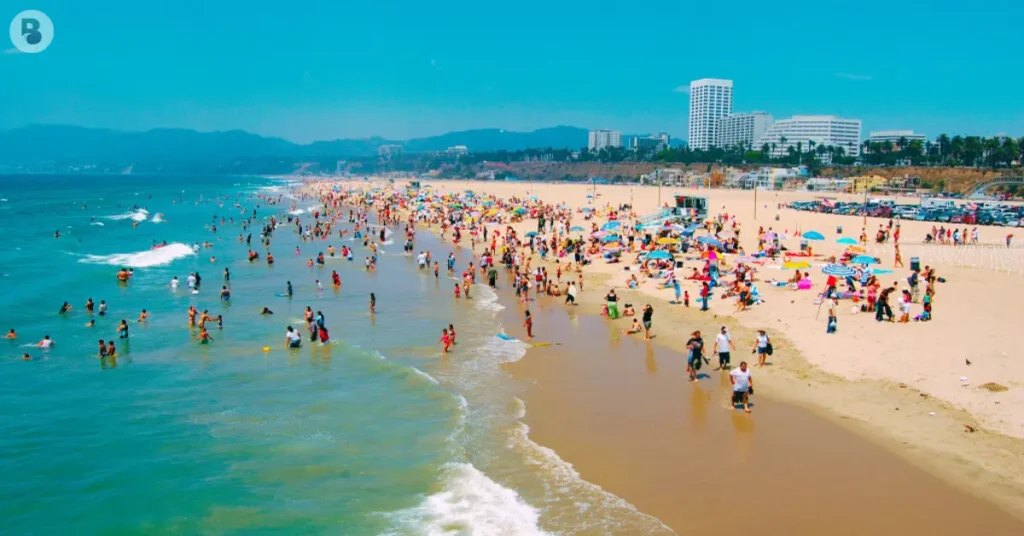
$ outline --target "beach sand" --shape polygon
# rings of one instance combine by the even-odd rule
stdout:
[[[580,306],[572,309],[589,336],[602,322],[613,346],[584,351],[560,346],[534,349],[510,371],[536,383],[526,401],[531,437],[577,467],[583,477],[623,497],[680,531],[693,525],[692,510],[679,502],[694,497],[685,484],[696,478],[712,492],[693,499],[709,513],[717,499],[728,505],[730,489],[739,489],[782,510],[757,507],[758,517],[785,534],[796,503],[804,515],[856,528],[852,533],[894,529],[819,503],[832,484],[848,491],[851,504],[874,504],[874,497],[914,497],[919,503],[898,502],[904,510],[920,509],[937,522],[935,533],[965,532],[969,525],[1000,534],[1021,533],[1003,513],[949,488],[949,484],[995,503],[1017,518],[1024,518],[1024,415],[1016,410],[1024,400],[1024,366],[1011,338],[1016,317],[1010,307],[1024,297],[1024,249],[1002,247],[1007,228],[981,228],[982,245],[957,247],[921,244],[931,222],[902,222],[901,242],[905,264],[915,255],[949,281],[937,286],[934,322],[904,325],[875,322],[871,314],[852,314],[846,301],[839,312],[839,334],[826,335],[824,316],[818,315],[814,292],[770,288],[763,280],[791,275],[766,265],[757,273],[764,304],[734,315],[732,300],[714,299],[709,314],[666,303],[672,293],[645,281],[637,291],[623,290],[629,263],[588,265]],[[827,240],[813,243],[815,253],[838,254],[836,226],[842,225],[846,236],[857,237],[864,226],[870,236],[884,220],[808,213],[776,208],[778,203],[816,197],[810,193],[758,192],[756,220],[752,191],[661,189],[661,203],[672,203],[672,192],[709,197],[709,213],[735,214],[742,226],[741,245],[754,252],[759,225],[792,235],[798,230],[822,232]],[[724,380],[714,371],[697,385],[686,385],[681,357],[659,358],[662,352],[682,348],[691,330],[699,327],[708,343],[721,325],[729,326],[738,350],[733,361],[750,356],[754,329],[768,329],[777,349],[769,367],[755,370],[758,392],[751,418],[726,408]],[[592,207],[630,203],[641,216],[659,207],[658,188],[495,182],[427,181],[439,192],[475,191],[505,197],[534,195],[546,202],[588,207],[588,194],[596,194]],[[613,286],[628,302],[655,304],[655,340],[649,345],[619,334],[629,321],[599,319],[600,299]],[[548,311],[537,322],[537,336],[543,338],[548,325],[564,336],[559,317],[568,318],[559,299],[541,299]],[[913,514],[877,518],[919,529],[927,522]],[[867,248],[891,269],[891,244]],[[759,483],[748,489],[737,469],[753,470]],[[905,268],[880,277],[881,282],[901,281],[910,272]],[[823,513],[821,518],[808,514],[803,501],[812,501]],[[1009,388],[999,393],[978,387],[990,381]],[[815,267],[810,271],[819,292],[825,279]],[[789,404],[809,409],[825,419],[812,419]],[[686,282],[694,306],[699,286]],[[535,220],[515,225],[521,231],[535,229]],[[843,460],[864,458],[870,463],[851,465]],[[837,423],[861,436],[843,435]],[[797,238],[783,242],[796,251]],[[898,463],[896,455],[919,468]],[[715,469],[694,470],[702,463]]]
[[[721,532],[742,519],[744,526],[761,534],[820,534],[824,525],[837,534],[901,533],[956,534],[980,531],[996,534],[1020,533],[1024,524],[996,506],[958,490],[879,446],[807,410],[757,394],[752,398],[755,413],[748,415],[730,408],[731,387],[726,373],[713,371],[716,359],[701,370],[706,376],[697,384],[688,383],[683,354],[625,335],[604,319],[574,312],[567,315],[558,303],[529,303],[539,339],[565,344],[531,350],[528,358],[507,367],[516,377],[537,382],[524,401],[531,439],[551,448],[573,464],[581,477],[621,496],[642,511],[659,518],[679,534],[704,534]],[[512,305],[505,325],[511,324],[519,310]],[[683,327],[662,323],[659,331]],[[738,351],[733,359],[746,359],[748,352]],[[526,334],[514,329],[509,332],[521,337]]]

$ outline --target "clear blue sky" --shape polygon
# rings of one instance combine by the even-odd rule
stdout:
[[[688,95],[675,90],[693,79],[710,77],[734,79],[736,111],[765,110],[778,117],[824,112],[864,119],[864,130],[907,128],[933,136],[940,133],[1024,135],[1024,54],[1019,39],[1024,3],[1008,0],[857,1],[851,2],[733,0],[729,2],[557,0],[504,2],[352,0],[286,2],[217,0],[193,1],[4,0],[0,5],[0,29],[22,9],[41,9],[54,21],[55,39],[49,50],[33,55],[12,53],[6,34],[0,36],[0,129],[38,122],[140,130],[156,127],[182,127],[209,130],[241,129],[296,141],[377,135],[400,139],[471,128],[496,127],[521,130],[564,124],[634,133],[663,130],[685,136]]]

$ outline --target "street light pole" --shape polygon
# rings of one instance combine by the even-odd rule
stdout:
[[[753,215],[755,222],[757,218],[757,198],[758,182],[756,178],[755,177],[754,188],[754,210]]]

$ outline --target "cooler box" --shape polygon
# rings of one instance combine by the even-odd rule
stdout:
[[[910,260],[910,267],[912,271],[919,271],[920,269],[920,261],[919,257],[911,257]]]

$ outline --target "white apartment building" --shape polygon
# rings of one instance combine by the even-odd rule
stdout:
[[[882,143],[887,142],[894,145],[903,137],[907,142],[917,140],[924,143],[928,140],[924,134],[918,134],[911,130],[885,130],[883,131],[872,131],[869,135],[868,141],[872,143]]]
[[[608,130],[596,130],[589,131],[588,146],[588,151],[597,151],[609,147],[622,147],[622,136],[621,132]]]
[[[661,151],[669,148],[670,142],[670,135],[664,132],[660,132],[654,136],[654,134],[644,137],[638,136],[631,139],[631,144],[630,148],[635,150],[646,149],[653,149],[656,151]]]
[[[753,144],[762,137],[772,125],[773,119],[770,114],[760,111],[749,113],[738,113],[725,116],[718,120],[715,146],[722,148],[730,148],[742,143],[745,147],[755,150],[760,148]]]
[[[468,150],[467,146],[461,145],[455,145],[457,146],[447,147],[446,153],[456,156],[462,156],[468,154]]]
[[[732,113],[733,89],[733,81],[716,79],[701,79],[690,82],[690,102],[688,136],[688,144],[690,148],[706,150],[717,142],[718,123],[719,119]]]
[[[799,143],[803,151],[809,150],[811,141],[816,145],[842,147],[846,155],[855,157],[860,156],[861,120],[841,118],[833,115],[812,115],[810,116],[793,116],[792,118],[776,121],[767,132],[754,143],[754,147],[760,149],[766,142],[770,147],[774,144],[773,156],[786,156],[788,147],[796,148]]]

